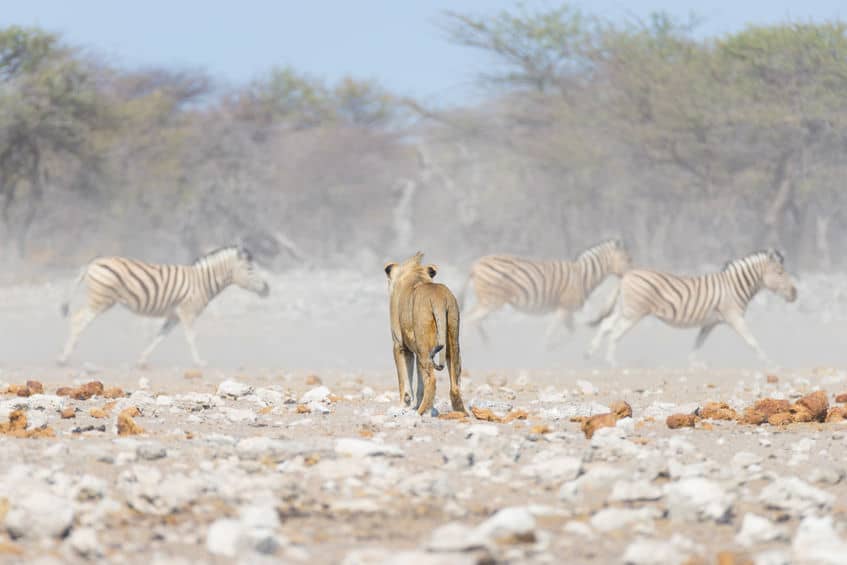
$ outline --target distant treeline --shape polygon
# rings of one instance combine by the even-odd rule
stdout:
[[[159,260],[186,260],[220,244],[241,240],[266,264],[279,268],[302,264],[374,263],[422,249],[434,260],[462,263],[490,251],[567,258],[600,239],[616,235],[628,241],[638,262],[686,268],[717,262],[772,244],[784,248],[791,268],[818,269],[847,266],[847,255],[839,248],[847,233],[845,180],[847,176],[847,28],[843,22],[793,23],[749,28],[720,38],[697,39],[692,26],[659,14],[646,21],[617,26],[569,7],[548,7],[538,12],[521,8],[488,17],[446,12],[438,23],[446,41],[485,53],[489,71],[473,78],[485,94],[482,104],[455,108],[394,95],[374,82],[348,78],[333,84],[293,68],[273,69],[254,83],[224,90],[202,71],[116,68],[47,31],[14,27],[0,29],[0,236],[5,256],[39,268],[72,266],[96,254],[123,253]]]

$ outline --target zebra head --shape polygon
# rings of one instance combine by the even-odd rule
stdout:
[[[619,239],[610,239],[593,248],[589,249],[586,253],[595,252],[605,266],[604,270],[606,273],[613,274],[620,277],[632,268],[632,259],[623,241]]]
[[[232,264],[232,282],[240,287],[255,293],[262,297],[268,297],[270,289],[268,284],[256,270],[252,255],[245,247],[237,247]]]
[[[781,296],[788,302],[794,302],[797,298],[798,293],[794,282],[788,273],[784,270],[784,257],[780,251],[773,249],[765,251],[765,261],[763,265],[762,278],[763,285],[769,290]]]

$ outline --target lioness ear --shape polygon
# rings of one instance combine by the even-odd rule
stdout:
[[[438,266],[433,264],[431,264],[426,266],[427,273],[428,273],[431,279],[434,279],[437,274],[438,270]]]
[[[384,270],[386,274],[386,275],[390,280],[392,270],[397,266],[397,263],[393,262],[389,262],[384,265]]]

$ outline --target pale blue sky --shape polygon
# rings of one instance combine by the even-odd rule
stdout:
[[[224,83],[237,84],[251,80],[273,66],[288,65],[331,80],[347,74],[376,79],[394,91],[442,103],[460,102],[472,95],[471,78],[491,63],[483,54],[447,44],[434,23],[445,9],[475,13],[493,13],[516,4],[511,0],[290,0],[286,1],[152,0],[123,2],[119,0],[0,0],[0,25],[35,25],[61,33],[72,43],[85,46],[117,65],[204,68]],[[692,12],[704,18],[699,34],[717,35],[743,28],[748,23],[770,23],[787,19],[816,21],[829,18],[847,18],[847,3],[831,0],[809,0],[802,2],[783,0],[598,0],[570,2],[588,12],[619,21],[661,10],[685,18]],[[530,0],[528,6],[558,5],[556,0]]]

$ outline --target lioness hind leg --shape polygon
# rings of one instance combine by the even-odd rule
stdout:
[[[410,379],[413,375],[414,367],[414,354],[406,349],[400,344],[394,343],[394,355],[398,380],[399,393],[401,402],[406,406],[410,406],[412,399],[410,389],[412,388]]]
[[[423,393],[420,404],[418,408],[418,413],[422,415],[430,412],[433,406],[434,402],[436,387],[434,371],[434,366],[430,360],[426,360],[422,362],[419,359],[418,366],[419,374],[423,381]]]

